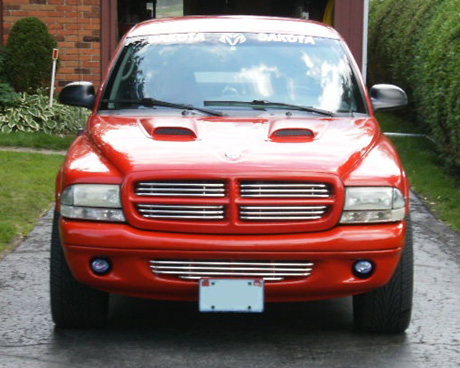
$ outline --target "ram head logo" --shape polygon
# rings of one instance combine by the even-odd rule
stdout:
[[[243,34],[225,34],[221,36],[220,41],[220,42],[225,43],[233,47],[234,47],[239,44],[245,43],[247,39],[246,38]]]

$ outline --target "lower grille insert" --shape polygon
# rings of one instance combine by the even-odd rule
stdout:
[[[240,216],[241,220],[254,221],[311,221],[320,219],[326,214],[328,207],[326,206],[240,206]]]
[[[223,205],[180,205],[146,204],[137,204],[137,208],[139,212],[143,217],[151,219],[180,219],[187,220],[185,219],[198,220],[222,220],[225,216],[225,210]]]
[[[271,261],[257,260],[253,261],[239,260],[151,260],[150,265],[151,271],[156,275],[161,275],[180,278],[180,279],[197,280],[203,278],[221,277],[238,278],[262,278],[267,281],[278,281],[290,278],[304,278],[310,276],[312,272],[314,264],[306,261]]]

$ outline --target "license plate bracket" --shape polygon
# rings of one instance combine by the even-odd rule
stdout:
[[[260,313],[264,311],[264,279],[227,279],[207,278],[205,279],[200,279],[199,286],[199,308],[200,312],[229,312],[252,313]]]

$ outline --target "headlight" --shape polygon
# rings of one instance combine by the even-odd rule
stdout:
[[[68,218],[92,220],[99,221],[124,222],[125,218],[121,208],[120,193],[120,185],[92,184],[77,184],[69,186],[65,189],[61,197],[61,215]]]
[[[403,220],[405,216],[405,200],[400,190],[396,188],[388,187],[347,187],[344,209],[340,222],[343,224],[369,223],[395,222]]]

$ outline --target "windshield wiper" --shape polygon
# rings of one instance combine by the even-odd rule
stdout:
[[[167,107],[184,110],[192,110],[199,111],[212,116],[225,116],[225,114],[221,112],[209,109],[198,107],[188,104],[175,103],[166,101],[159,100],[151,98],[143,98],[139,100],[119,99],[113,99],[115,100],[105,99],[101,101],[104,103],[115,103],[126,104],[139,105],[149,107],[161,106],[162,107]]]
[[[300,105],[289,104],[280,102],[273,102],[264,100],[242,101],[211,101],[204,101],[204,106],[248,106],[257,109],[273,108],[276,109],[289,109],[309,112],[331,117],[335,116],[333,112],[313,107],[309,107]]]

